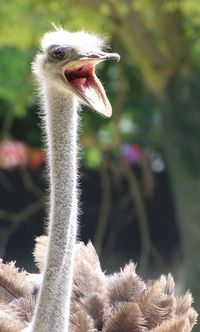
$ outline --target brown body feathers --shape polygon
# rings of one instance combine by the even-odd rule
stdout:
[[[197,319],[197,313],[192,307],[192,297],[188,291],[183,297],[177,298],[174,294],[174,282],[171,275],[166,276],[162,276],[157,280],[147,284],[136,274],[135,265],[131,262],[118,272],[110,276],[106,276],[101,269],[99,260],[95,250],[90,241],[87,245],[79,242],[76,246],[73,289],[71,305],[70,332],[157,332],[187,332],[191,331]],[[24,271],[20,271],[16,268],[14,263],[5,264],[0,260],[0,332],[19,332],[30,323],[33,313],[39,285],[39,279],[37,275],[29,274]],[[42,273],[44,266],[45,254],[48,238],[43,236],[36,239],[36,244],[34,255],[36,264]]]

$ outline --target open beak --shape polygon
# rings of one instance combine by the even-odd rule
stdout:
[[[115,60],[120,61],[120,56],[115,53],[97,52],[99,53],[89,53],[81,54],[75,59],[73,59],[64,66],[64,76],[70,86],[82,102],[101,115],[105,117],[110,117],[112,114],[112,109],[105,92],[103,86],[95,74],[95,66],[99,63],[106,60]]]

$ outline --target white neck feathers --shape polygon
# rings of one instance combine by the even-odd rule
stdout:
[[[45,126],[47,129],[47,142],[49,154],[50,184],[50,205],[49,228],[49,244],[43,281],[39,295],[33,321],[32,332],[47,332],[51,331],[58,332],[68,332],[70,301],[72,286],[72,280],[74,253],[74,247],[76,238],[77,216],[77,192],[76,188],[77,182],[77,167],[76,163],[77,145],[77,101],[75,97],[71,95],[65,96],[61,94],[55,95],[55,89],[45,85],[44,90],[43,99],[45,115]]]

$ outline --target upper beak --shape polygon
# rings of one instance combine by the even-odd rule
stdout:
[[[119,61],[120,59],[120,55],[116,53],[99,52],[95,53],[96,52],[92,52],[90,53],[87,52],[83,54],[80,54],[79,60],[93,60],[97,62],[98,63],[102,61],[109,60],[114,60]]]

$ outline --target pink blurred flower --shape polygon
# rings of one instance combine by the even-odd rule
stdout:
[[[4,139],[0,144],[0,168],[7,169],[13,168],[19,165],[26,165],[28,153],[28,149],[26,145],[23,142],[15,140],[9,139]]]
[[[45,155],[43,151],[41,149],[37,148],[29,148],[24,142],[16,140],[10,139],[4,139],[0,144],[0,168],[5,169],[10,169],[14,168],[18,166],[27,166],[29,169],[34,170],[40,168],[45,161]]]

